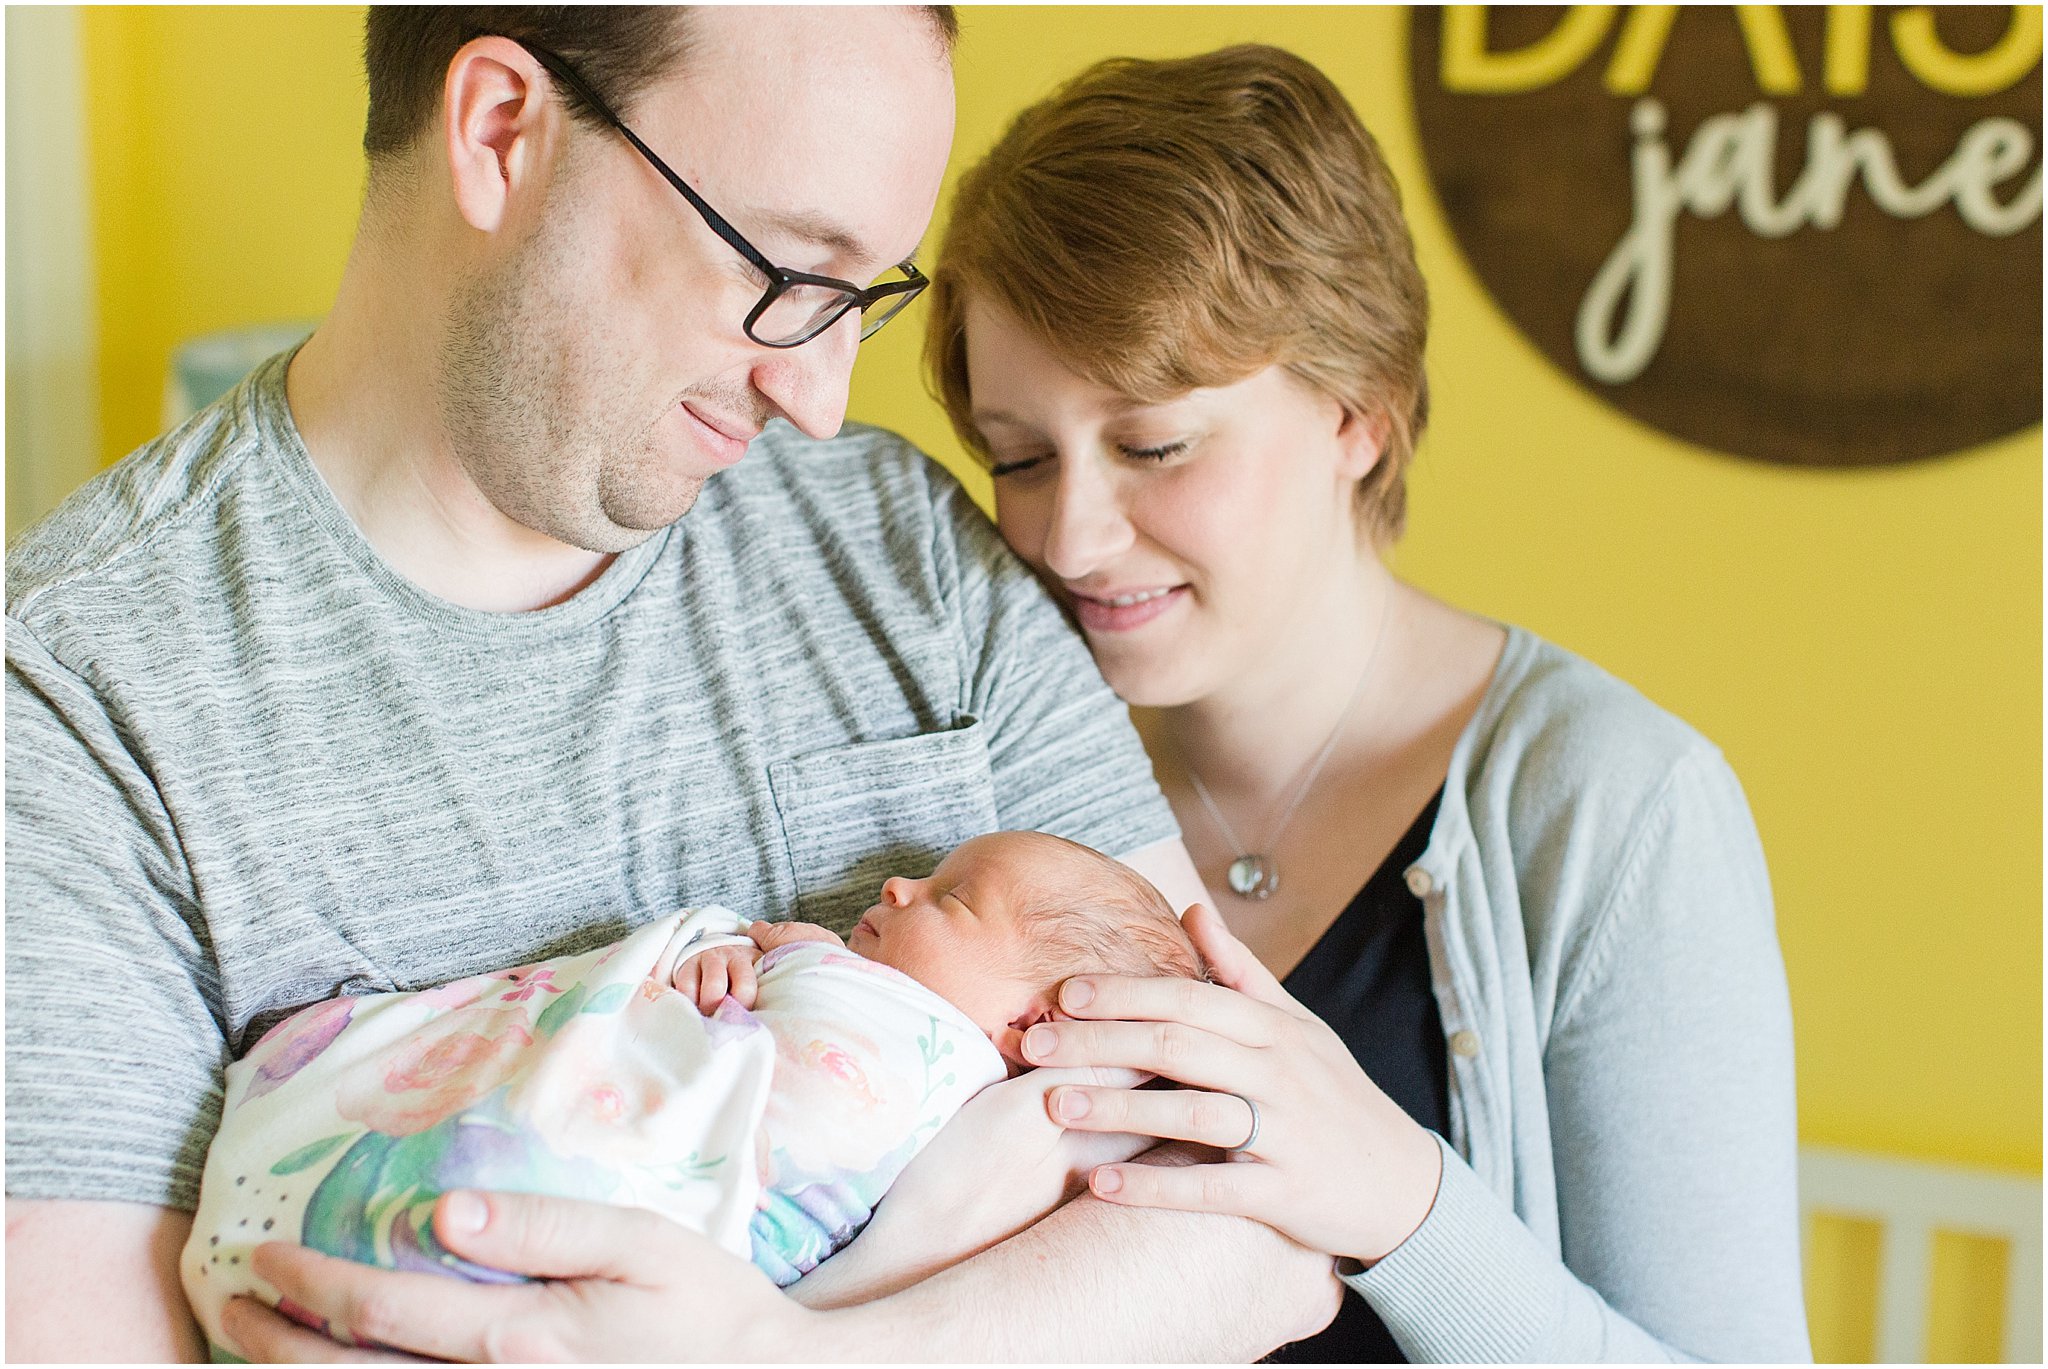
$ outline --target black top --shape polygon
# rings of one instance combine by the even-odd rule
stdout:
[[[1445,1136],[1449,1131],[1448,1062],[1442,1023],[1432,988],[1421,901],[1406,887],[1405,873],[1426,848],[1442,795],[1439,789],[1384,862],[1284,982],[1287,991],[1336,1031],[1369,1077],[1419,1124]],[[1406,1362],[1390,1333],[1364,1299],[1348,1292],[1333,1323],[1318,1335],[1282,1347],[1269,1358],[1276,1362],[1327,1363]]]

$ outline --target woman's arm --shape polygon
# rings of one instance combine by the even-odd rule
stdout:
[[[1412,1358],[1581,1361],[1686,1358],[1779,1362],[1810,1359],[1799,1265],[1791,1021],[1763,854],[1738,783],[1719,755],[1703,747],[1683,757],[1630,839],[1620,876],[1595,909],[1587,949],[1558,995],[1544,1068],[1556,1168],[1563,1262],[1546,1252],[1449,1148],[1437,1207],[1414,1237],[1385,1261],[1346,1282],[1369,1298]]]

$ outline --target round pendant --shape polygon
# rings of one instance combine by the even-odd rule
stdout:
[[[1229,867],[1227,877],[1232,891],[1243,898],[1264,900],[1276,892],[1279,886],[1277,869],[1267,857],[1249,853],[1239,857]]]

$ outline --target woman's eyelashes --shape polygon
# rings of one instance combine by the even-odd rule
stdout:
[[[1192,444],[1188,438],[1150,446],[1119,442],[1112,444],[1117,452],[1125,458],[1140,462],[1160,462],[1184,454]],[[999,478],[1016,475],[1046,466],[1055,459],[1055,454],[1048,453],[1008,459],[992,455],[989,470],[992,477]]]
[[[1118,450],[1124,455],[1130,458],[1143,461],[1161,461],[1180,454],[1186,450],[1190,444],[1187,440],[1183,439],[1154,446],[1137,446],[1118,443]]]
[[[1042,455],[1022,458],[1006,460],[992,456],[988,471],[992,477],[997,478],[1017,475],[1042,465],[1048,458]]]

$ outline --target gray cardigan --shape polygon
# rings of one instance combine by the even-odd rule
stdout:
[[[1428,847],[1406,876],[1423,901],[1434,990],[1450,1049],[1451,1123],[1439,1196],[1423,1225],[1389,1256],[1344,1280],[1371,1303],[1411,1361],[1809,1360],[1800,1276],[1791,1018],[1763,853],[1739,783],[1718,751],[1691,729],[1597,667],[1513,627],[1481,706],[1458,742]]]

